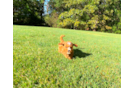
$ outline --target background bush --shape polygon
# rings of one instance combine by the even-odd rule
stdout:
[[[88,29],[94,31],[98,31],[114,33],[121,33],[121,0],[48,0],[50,1],[44,0],[18,0],[13,0],[13,20],[14,24],[20,24],[39,25],[44,25],[52,27],[57,27],[73,29],[84,30]],[[43,4],[48,1],[47,5]]]

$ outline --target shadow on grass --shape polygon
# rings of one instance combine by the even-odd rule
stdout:
[[[83,58],[87,56],[92,55],[92,53],[88,53],[82,52],[82,51],[78,49],[74,49],[74,54],[73,58],[75,59],[75,57]]]

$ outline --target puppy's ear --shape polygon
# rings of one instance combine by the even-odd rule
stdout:
[[[77,44],[73,44],[73,46],[78,47],[78,45]]]
[[[63,45],[64,47],[64,44],[63,43],[59,43],[59,45]]]

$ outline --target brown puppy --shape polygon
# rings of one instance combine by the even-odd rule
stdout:
[[[77,48],[77,45],[72,43],[72,42],[69,41],[65,42],[64,43],[63,37],[66,35],[61,35],[60,37],[60,41],[58,49],[59,52],[63,54],[66,58],[71,59],[73,58],[74,50],[73,51],[73,46],[76,46]]]

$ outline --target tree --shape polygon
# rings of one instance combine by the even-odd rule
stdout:
[[[74,28],[79,29],[85,29],[90,28],[90,30],[99,31],[101,31],[114,32],[118,30],[119,31],[115,33],[120,33],[121,28],[120,25],[121,25],[120,20],[121,9],[120,4],[121,6],[121,1],[119,0],[64,0],[65,6],[63,7],[68,8],[70,9],[67,11],[62,12],[59,16],[60,23],[59,23],[61,27],[66,27],[70,28],[70,27],[74,26]],[[116,28],[118,29],[115,29]]]
[[[37,25],[42,23],[43,21],[44,6],[44,0],[13,0],[13,21],[14,23],[23,24],[28,24]]]
[[[66,4],[62,1],[64,0],[50,0],[48,3],[46,9],[47,7],[47,13],[49,13],[45,16],[45,20],[48,25],[54,27],[58,27],[58,22],[59,24],[58,20],[59,22],[58,18],[59,14],[63,12],[69,10],[63,6]]]
[[[97,24],[98,22],[96,18],[95,19],[96,15],[94,15],[94,12],[98,9],[96,5],[92,4],[90,4],[90,0],[76,0],[78,1],[74,0],[69,0],[67,1],[63,1],[67,4],[65,6],[66,8],[70,8],[70,10],[68,11],[66,11],[62,13],[59,15],[60,25],[63,27],[67,25],[70,26],[68,25],[72,26],[72,24],[74,28],[80,29],[84,29],[84,30],[90,26],[91,24],[92,28],[92,29],[97,27]],[[96,0],[96,4],[97,2],[97,0]],[[93,26],[92,24],[93,21]],[[70,22],[67,22],[68,21]]]
[[[49,25],[47,26],[56,27],[58,26],[58,13],[55,11],[54,11],[50,14],[52,15],[46,15],[45,18],[45,22]]]

